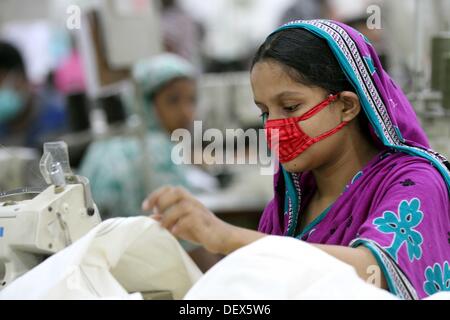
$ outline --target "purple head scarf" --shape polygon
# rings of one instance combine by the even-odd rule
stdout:
[[[376,258],[386,278],[390,291],[402,298],[409,299],[422,298],[440,291],[450,291],[450,165],[446,158],[431,149],[426,135],[420,125],[414,110],[401,90],[383,69],[374,48],[363,34],[344,24],[328,20],[300,20],[291,22],[277,29],[274,33],[291,28],[302,28],[326,40],[347,78],[354,87],[369,122],[369,130],[374,140],[380,147],[380,153],[361,169],[347,185],[337,200],[299,234],[295,234],[298,220],[315,191],[315,181],[311,172],[289,173],[281,168],[274,177],[275,198],[266,206],[260,221],[259,230],[268,234],[292,236],[307,242],[358,247],[362,245],[370,249]]]

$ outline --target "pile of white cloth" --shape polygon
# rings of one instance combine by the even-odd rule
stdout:
[[[388,292],[362,280],[357,274],[354,268],[308,243],[290,237],[272,236],[267,236],[234,252],[213,267],[192,287],[184,298],[195,300],[199,299],[274,300],[310,300],[314,299],[321,300],[397,300],[396,296]],[[441,299],[450,300],[450,292],[440,292],[426,299]]]
[[[144,217],[110,219],[100,224],[85,236],[67,248],[59,252],[16,280],[0,292],[0,299],[143,299],[142,292],[169,291],[174,299],[341,299],[398,299],[393,295],[360,279],[353,268],[314,246],[290,237],[267,236],[234,252],[219,262],[203,275],[174,237],[154,220]],[[450,292],[433,295],[433,299],[450,299]]]
[[[209,270],[194,286],[186,295],[185,299],[267,299],[272,300],[285,299],[397,299],[392,294],[360,279],[353,268],[321,250],[307,243],[291,237],[268,236],[236,251]]]
[[[201,277],[202,273],[173,236],[155,221],[146,217],[134,217],[132,218],[117,218],[104,221],[93,229],[86,235],[65,249],[52,256],[36,267],[17,279],[0,292],[0,299],[142,299],[142,293],[149,292],[170,292],[174,299],[181,299],[197,280]]]

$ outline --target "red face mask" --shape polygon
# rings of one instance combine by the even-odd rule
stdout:
[[[337,99],[337,95],[330,95],[327,99],[317,105],[301,116],[282,119],[271,120],[267,120],[265,124],[266,139],[270,149],[275,152],[278,152],[278,157],[281,163],[292,161],[294,159],[312,145],[324,139],[342,129],[348,122],[344,121],[336,127],[318,136],[313,138],[304,133],[297,122],[306,120],[318,113],[332,102]]]

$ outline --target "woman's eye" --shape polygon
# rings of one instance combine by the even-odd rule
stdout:
[[[300,104],[296,105],[287,107],[285,107],[283,109],[288,112],[293,112],[297,110],[298,110],[298,109],[300,106]]]

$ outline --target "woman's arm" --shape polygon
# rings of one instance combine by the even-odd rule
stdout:
[[[152,217],[157,220],[174,235],[180,238],[203,245],[208,251],[226,255],[265,236],[263,233],[231,225],[219,219],[189,193],[180,187],[164,187],[151,194],[143,204],[143,209],[147,211],[154,210]],[[378,276],[380,279],[375,279],[375,283],[383,288],[387,288],[386,282],[375,258],[369,249],[361,246],[357,248],[333,245],[312,244],[318,248],[344,262],[353,266],[360,277],[364,280]]]
[[[371,251],[365,247],[361,246],[356,248],[334,245],[312,244],[315,246],[329,254],[346,263],[353,266],[360,278],[371,283],[376,285],[381,288],[387,289],[387,283],[383,273],[377,261]]]
[[[370,278],[371,282],[384,289],[387,289],[387,284],[383,274],[375,258],[369,249],[362,246],[354,248],[344,246],[334,245],[312,244],[314,246],[322,250],[340,260],[354,267],[359,277],[366,281]],[[222,254],[228,254],[265,236],[265,234],[259,232],[230,225],[229,228],[232,229],[228,232],[229,236],[222,242],[223,246],[220,250]]]

